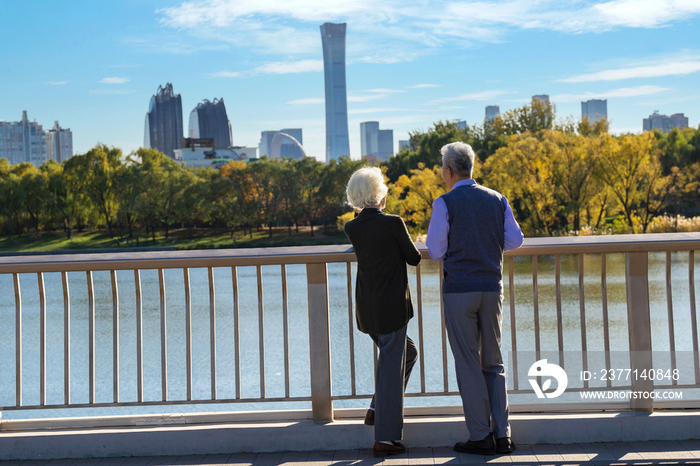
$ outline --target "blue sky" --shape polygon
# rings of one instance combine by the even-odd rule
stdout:
[[[683,112],[695,128],[700,122],[700,0],[617,0],[605,1],[549,0],[482,2],[439,0],[405,1],[335,0],[163,0],[67,1],[58,2],[2,2],[0,13],[0,39],[3,43],[0,76],[0,120],[19,121],[23,109],[47,129],[56,120],[73,131],[75,153],[83,153],[99,142],[119,147],[128,153],[143,144],[144,117],[150,98],[159,86],[172,81],[176,93],[181,93],[185,127],[191,110],[202,100],[224,97],[236,145],[258,146],[261,131],[301,127],[307,153],[323,161],[325,152],[324,81],[319,25],[325,22],[347,22],[347,71],[351,157],[360,158],[359,122],[378,120],[382,129],[393,129],[395,146],[414,129],[426,129],[440,119],[466,119],[469,124],[483,121],[485,105],[498,104],[502,112],[521,105],[535,94],[549,94],[559,116],[580,118],[580,100],[607,98],[612,130],[640,132],[643,119],[655,110],[668,114]]]

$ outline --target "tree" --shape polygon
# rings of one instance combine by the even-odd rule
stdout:
[[[118,209],[119,194],[118,182],[120,178],[120,173],[123,167],[121,150],[113,147],[109,148],[105,145],[99,145],[82,155],[76,155],[69,159],[71,169],[73,169],[81,181],[87,195],[103,218],[109,230],[109,235],[113,237],[113,225]]]
[[[504,114],[497,116],[491,123],[491,128],[495,134],[500,135],[510,136],[529,132],[533,134],[545,129],[552,129],[555,121],[556,107],[547,100],[542,100],[538,98],[533,98],[530,104],[509,111]]]
[[[57,218],[62,225],[68,239],[71,239],[74,226],[78,221],[79,216],[84,214],[86,208],[82,194],[79,190],[79,184],[71,170],[67,169],[67,162],[59,165],[56,161],[51,160],[41,166],[40,169],[44,174],[46,178],[47,200],[46,207],[49,211],[51,216]]]
[[[410,176],[402,175],[396,183],[390,185],[390,198],[387,202],[387,211],[401,216],[405,220],[410,231],[414,234],[427,232],[428,227],[432,213],[432,203],[438,197],[447,192],[447,188],[442,177],[442,170],[438,165],[428,169],[422,162],[417,169],[411,171]]]
[[[361,167],[367,163],[361,160],[352,160],[348,156],[344,155],[337,160],[332,160],[322,168],[322,185],[318,195],[322,206],[322,219],[327,233],[328,224],[336,224],[336,219],[349,209],[346,202],[346,186],[352,174]]]
[[[314,236],[313,222],[322,207],[322,203],[319,196],[319,191],[322,185],[322,176],[323,164],[313,159],[307,157],[300,160],[296,165],[299,182],[300,192],[300,204],[303,216],[307,221],[311,230],[311,236]]]
[[[559,205],[555,196],[556,187],[552,176],[549,155],[550,149],[546,143],[527,132],[521,135],[510,135],[508,145],[500,149],[484,163],[482,170],[483,184],[500,192],[507,197],[517,218],[531,236],[542,232],[551,235],[559,209]]]
[[[298,234],[299,220],[303,212],[300,204],[301,194],[301,187],[298,179],[296,162],[294,159],[284,158],[281,164],[279,175],[280,176],[279,185],[280,190],[279,194],[282,200],[281,211],[288,225],[288,233],[291,237],[291,224],[294,223]]]
[[[582,210],[587,209],[589,201],[594,193],[592,189],[593,183],[593,177],[600,151],[591,146],[598,146],[600,140],[568,134],[557,131],[548,130],[543,132],[543,138],[546,142],[551,173],[556,186],[555,193],[564,207],[564,215],[573,214],[573,230],[578,232],[581,228],[580,218]]]

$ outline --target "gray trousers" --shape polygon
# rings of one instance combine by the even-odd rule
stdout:
[[[405,326],[397,331],[386,334],[370,334],[371,339],[378,345],[379,353],[375,377],[375,394],[370,405],[375,408],[375,421],[374,428],[376,441],[390,441],[402,439],[404,389],[417,358],[417,353],[415,345],[406,335],[407,328]],[[412,355],[407,354],[407,347],[410,347]]]
[[[492,432],[496,438],[510,437],[510,426],[508,420],[508,405],[506,389],[506,377],[500,348],[502,321],[502,294],[498,292],[471,292],[467,293],[443,293],[445,322],[450,345],[454,356],[458,386],[462,400],[466,423],[471,440],[480,441]],[[493,428],[489,423],[493,417]]]
[[[406,353],[405,358],[404,381],[404,392],[407,386],[413,368],[418,359],[418,354],[417,347],[413,341],[410,337],[406,336]],[[373,395],[370,405],[370,409],[375,409],[376,399],[376,395]]]

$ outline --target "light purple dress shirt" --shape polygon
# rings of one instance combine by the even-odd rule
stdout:
[[[446,205],[443,199],[439,197],[432,204],[433,210],[428,230],[426,244],[429,254],[434,261],[439,261],[443,260],[448,248],[449,219]],[[520,247],[523,243],[524,237],[518,224],[513,215],[512,209],[505,197],[503,197],[506,205],[504,227],[504,251],[508,251]],[[456,182],[453,189],[461,186],[477,184],[473,179],[466,179]]]

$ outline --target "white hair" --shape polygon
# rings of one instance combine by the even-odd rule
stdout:
[[[360,169],[353,173],[348,182],[346,192],[349,205],[354,208],[359,209],[363,209],[368,206],[375,205],[379,205],[382,199],[387,195],[388,189],[384,182],[383,176],[381,170],[376,167],[366,167]]]
[[[471,178],[474,164],[475,154],[471,146],[462,142],[455,142],[443,146],[440,151],[442,155],[442,165],[450,168],[452,172],[461,177],[467,177]]]

